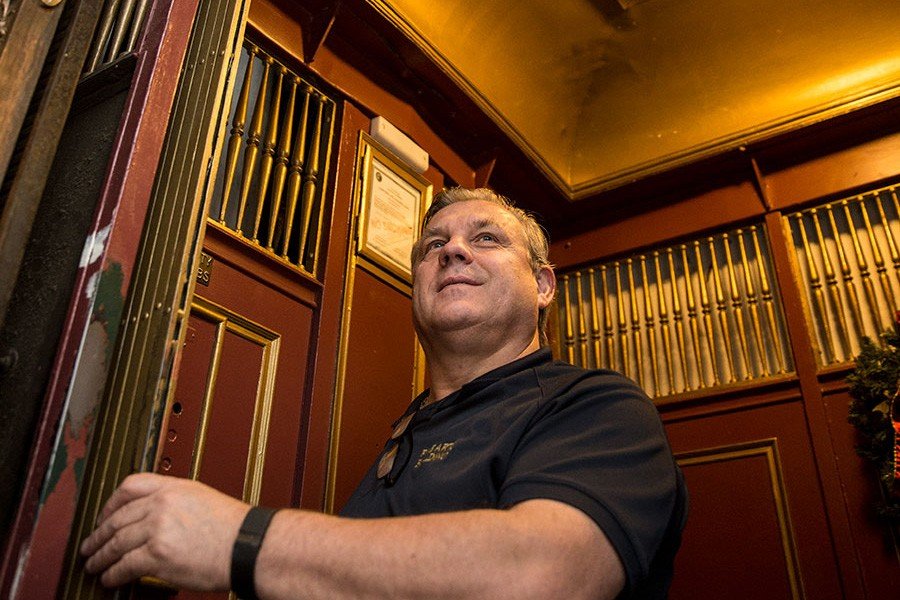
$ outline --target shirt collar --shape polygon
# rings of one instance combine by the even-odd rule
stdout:
[[[463,386],[458,390],[422,409],[422,412],[437,412],[475,394],[481,390],[498,381],[510,376],[552,361],[552,353],[550,349],[545,347],[537,350],[523,357],[496,368],[481,375]],[[416,398],[412,405],[418,408],[427,396],[430,390],[426,390],[423,394]]]

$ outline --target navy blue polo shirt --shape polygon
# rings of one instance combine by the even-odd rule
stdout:
[[[549,349],[543,349],[482,375],[443,399],[419,409],[428,392],[415,399],[404,415],[415,414],[401,437],[391,472],[379,480],[376,461],[341,512],[342,516],[366,518],[411,515],[483,508],[507,508],[529,499],[553,499],[581,509],[599,525],[617,552],[626,570],[626,598],[665,598],[686,514],[687,497],[680,471],[675,464],[656,407],[638,386],[618,373],[604,370],[587,370],[552,359]]]

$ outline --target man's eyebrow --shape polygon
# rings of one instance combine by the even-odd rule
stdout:
[[[470,223],[469,227],[474,230],[478,230],[488,228],[502,228],[501,224],[495,219],[484,217],[482,217]],[[446,235],[447,227],[442,225],[432,226],[428,225],[422,232],[421,239],[424,239],[428,237]]]
[[[474,228],[477,229],[500,227],[499,222],[493,219],[487,218],[482,218],[474,223]]]
[[[446,231],[446,228],[438,226],[439,227],[431,226],[427,226],[423,231],[421,235],[422,240],[423,238],[439,235],[445,231]]]

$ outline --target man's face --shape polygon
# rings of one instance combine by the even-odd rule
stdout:
[[[549,268],[542,269],[536,276],[531,267],[524,230],[516,218],[500,205],[480,200],[452,203],[436,214],[423,232],[421,260],[416,266],[413,293],[414,320],[418,331],[426,339],[431,333],[469,330],[480,335],[492,332],[512,338],[518,333],[530,336],[536,329],[538,310],[550,303],[556,283]]]

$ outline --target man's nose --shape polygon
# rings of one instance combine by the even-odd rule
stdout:
[[[446,266],[453,262],[461,262],[466,263],[471,261],[472,257],[471,249],[465,241],[453,236],[441,249],[440,261],[443,266]]]

